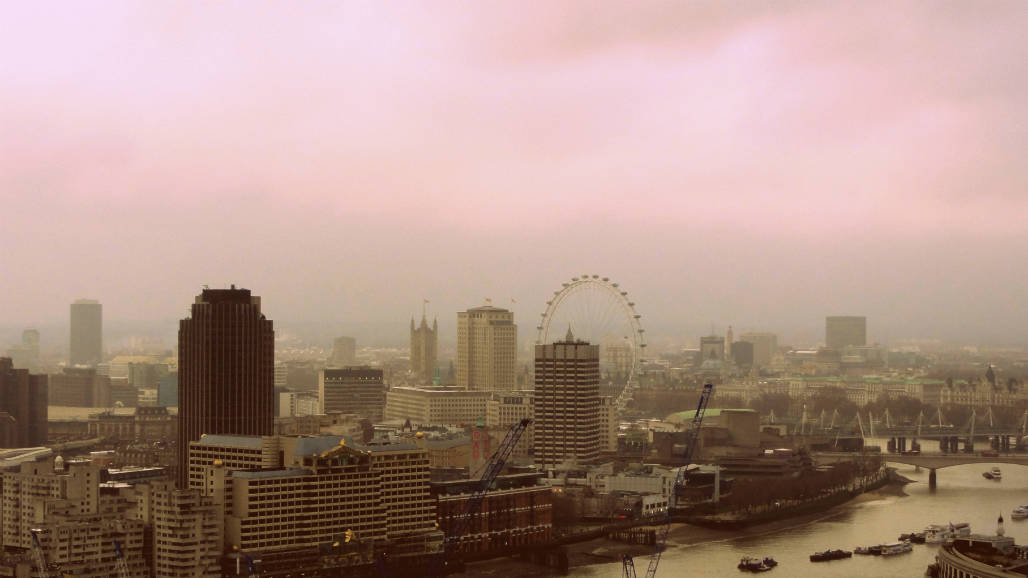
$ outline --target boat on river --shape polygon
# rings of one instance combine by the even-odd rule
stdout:
[[[1028,518],[1028,505],[1022,505],[1014,508],[1011,514],[1011,519],[1023,519]]]
[[[905,533],[900,535],[898,538],[898,541],[909,541],[914,544],[924,544],[926,540],[925,532],[921,532]]]
[[[879,555],[882,553],[882,549],[884,545],[880,544],[878,545],[870,546],[866,546],[856,547],[854,550],[854,554],[863,555]]]
[[[747,557],[743,557],[737,567],[741,570],[756,573],[766,572],[777,566],[777,562],[772,558],[766,557],[762,560],[758,558]]]
[[[955,538],[965,537],[971,535],[971,530],[969,524],[965,522],[961,523],[944,525],[930,525],[925,530],[925,539],[926,543],[942,543]]]
[[[850,551],[846,551],[839,549],[832,550],[830,549],[823,552],[818,552],[810,555],[810,561],[815,562],[828,561],[847,558],[851,558],[853,553]]]
[[[881,556],[888,556],[911,552],[913,550],[912,545],[909,541],[903,541],[899,542],[896,542],[883,545],[881,551]]]

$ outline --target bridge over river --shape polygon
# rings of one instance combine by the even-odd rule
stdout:
[[[962,454],[958,453],[938,454],[915,454],[911,451],[904,454],[882,454],[882,459],[888,462],[910,465],[929,469],[929,487],[933,489],[936,485],[936,470],[948,467],[971,464],[997,464],[997,463],[1028,466],[1028,455],[1016,454],[998,454],[994,456],[983,456],[979,454]],[[830,463],[836,461],[847,461],[852,460],[855,454],[844,452],[821,452],[813,454],[818,463]]]

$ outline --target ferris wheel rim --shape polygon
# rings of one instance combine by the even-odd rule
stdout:
[[[632,345],[633,366],[637,365],[642,358],[641,354],[646,346],[644,331],[640,321],[641,315],[635,310],[635,303],[629,300],[627,291],[623,291],[618,283],[610,281],[609,278],[596,275],[590,275],[581,277],[574,277],[568,282],[563,283],[560,291],[554,291],[554,296],[547,302],[547,306],[537,330],[536,344],[545,344],[549,336],[551,322],[561,303],[565,301],[569,296],[582,290],[587,287],[597,287],[601,289],[614,299],[625,315],[625,319],[631,328],[631,335],[629,339]]]

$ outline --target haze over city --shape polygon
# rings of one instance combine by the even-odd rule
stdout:
[[[103,301],[109,328],[125,323],[172,335],[198,289],[235,283],[258,291],[280,328],[325,327],[325,335],[347,331],[369,342],[404,343],[407,320],[427,298],[445,333],[453,334],[454,312],[485,302],[509,303],[528,335],[548,296],[572,275],[597,273],[618,280],[630,291],[654,336],[691,340],[712,326],[778,331],[791,341],[817,343],[825,314],[866,314],[875,341],[933,337],[960,343],[1025,345],[1025,215],[1026,85],[1028,9],[1023,2],[858,4],[850,3],[603,3],[442,5],[437,3],[146,4],[33,2],[4,5],[0,55],[0,198],[4,205],[2,319],[10,336],[27,324],[62,327],[71,300],[88,296]]]

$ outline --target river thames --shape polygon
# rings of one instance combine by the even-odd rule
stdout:
[[[1018,544],[1028,543],[1028,520],[1010,520],[1013,507],[1028,503],[1028,467],[998,464],[1004,473],[1002,481],[990,481],[981,475],[993,465],[975,464],[937,470],[937,490],[928,491],[928,470],[915,471],[911,466],[891,464],[901,475],[916,481],[903,487],[906,496],[875,493],[837,507],[816,520],[765,533],[740,537],[730,537],[707,543],[688,545],[675,544],[671,537],[657,574],[670,577],[699,576],[744,576],[736,567],[742,556],[773,556],[780,564],[765,576],[859,577],[864,578],[921,577],[929,563],[934,561],[937,545],[914,545],[914,552],[889,557],[856,555],[852,558],[828,562],[812,563],[807,556],[831,547],[852,550],[857,546],[895,541],[901,533],[919,531],[929,524],[969,522],[973,533],[994,534],[998,515],[1003,514],[1007,536],[1013,536]],[[570,576],[614,578],[622,574],[620,562],[572,568]],[[645,574],[648,557],[636,557],[637,575]]]

